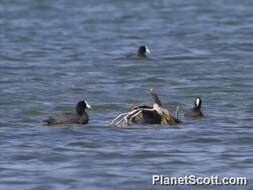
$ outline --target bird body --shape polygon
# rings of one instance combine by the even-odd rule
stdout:
[[[135,123],[144,124],[161,124],[162,118],[160,114],[155,110],[149,109],[142,109],[137,113],[139,114],[134,115],[131,120],[131,122]]]
[[[145,58],[149,55],[147,54],[150,54],[150,51],[147,46],[140,46],[138,50],[137,54],[130,54],[127,56],[128,58],[137,59]]]
[[[196,97],[194,106],[193,108],[189,110],[185,110],[185,112],[184,116],[190,118],[196,118],[204,116],[201,110],[202,101],[200,97]]]
[[[88,114],[86,113],[85,109],[87,108],[91,109],[91,106],[86,102],[88,101],[80,101],[76,106],[76,113],[64,113],[59,115],[51,116],[46,120],[44,120],[46,126],[47,125],[51,125],[68,124],[87,124],[89,120]]]
[[[129,125],[130,124],[154,124],[171,125],[175,125],[181,122],[180,121],[179,119],[174,117],[166,108],[162,107],[162,104],[159,98],[152,88],[151,90],[150,88],[150,94],[154,102],[153,106],[140,105],[135,107],[129,112],[121,114],[117,117],[111,122],[111,126],[118,127],[122,126],[125,127]]]

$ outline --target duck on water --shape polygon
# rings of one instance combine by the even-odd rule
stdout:
[[[150,55],[150,49],[149,51],[148,47],[143,45],[144,46],[140,46],[138,50],[137,54],[131,54],[126,57],[134,59],[147,58],[148,56],[149,53]]]
[[[86,100],[82,100],[78,102],[76,106],[76,113],[64,113],[60,115],[51,116],[46,120],[43,121],[43,124],[45,125],[52,126],[50,125],[68,124],[87,124],[89,121],[89,117],[86,111],[85,112],[86,108],[91,109],[91,107]]]
[[[158,96],[153,89],[149,89],[149,93],[152,98],[154,102],[152,106],[148,106],[144,105],[134,107],[130,112],[125,113],[121,114],[117,117],[111,122],[111,126],[118,127],[125,127],[129,125],[130,124],[156,124],[171,125],[175,125],[181,122],[178,118],[178,109],[180,108],[177,108],[177,114],[176,112],[177,117],[174,117],[167,109],[163,107],[161,102]]]
[[[185,114],[183,115],[188,118],[194,118],[192,119],[197,118],[205,116],[204,115],[201,110],[202,101],[200,97],[196,97],[195,99],[194,106],[192,109],[188,110],[184,110]]]

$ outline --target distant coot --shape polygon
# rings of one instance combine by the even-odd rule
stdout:
[[[87,101],[83,100],[81,101],[79,101],[76,106],[76,113],[62,113],[64,114],[54,116],[50,116],[47,120],[44,120],[45,123],[43,124],[47,125],[51,125],[66,124],[87,124],[89,120],[88,114],[87,114],[85,110],[86,108],[91,109],[91,107],[88,103]]]
[[[135,59],[142,58],[146,58],[150,52],[150,51],[147,46],[140,46],[138,50],[138,53],[136,54],[131,54],[127,56],[130,58],[137,58]]]
[[[202,101],[200,97],[196,97],[195,100],[194,107],[190,110],[186,110],[185,112],[187,113],[183,114],[187,117],[193,117],[191,118],[202,117],[203,115],[203,114],[201,110]]]

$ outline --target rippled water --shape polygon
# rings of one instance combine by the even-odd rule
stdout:
[[[151,185],[151,175],[160,174],[171,176],[183,176],[191,174],[202,176],[218,175],[223,176],[246,176],[251,180],[253,160],[252,148],[253,118],[253,76],[252,72],[253,48],[253,5],[252,1],[202,1],[193,0],[183,1],[129,1],[107,0],[96,1],[38,0],[2,0],[0,4],[0,156],[0,189],[55,189],[149,189],[160,188]],[[192,107],[194,96],[203,97],[203,111],[207,117],[200,120],[192,121],[181,118],[184,122],[178,129],[164,126],[135,126],[125,129],[116,129],[107,127],[109,122],[119,113],[127,111],[134,104],[151,102],[146,89],[155,88],[165,105],[174,112],[177,105],[187,108]],[[90,113],[90,125],[82,126],[41,127],[41,121],[53,113],[73,110],[77,101],[83,98],[87,99],[94,108]],[[148,45],[152,53],[149,60],[128,60],[125,55],[136,50],[142,44]],[[174,189],[210,188],[207,186],[179,186]],[[228,187],[234,189],[251,189],[252,183],[245,187]]]

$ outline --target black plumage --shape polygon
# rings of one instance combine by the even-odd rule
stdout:
[[[195,100],[194,106],[193,108],[189,110],[185,110],[185,112],[184,116],[187,117],[195,118],[204,116],[204,115],[201,110],[202,101],[200,97],[196,97]]]
[[[46,120],[44,120],[45,125],[50,125],[67,124],[75,124],[73,123],[80,124],[87,124],[89,121],[89,117],[85,110],[86,108],[91,109],[91,106],[86,102],[88,101],[83,100],[81,101],[79,101],[76,106],[76,113],[64,113],[60,115],[51,116]]]

